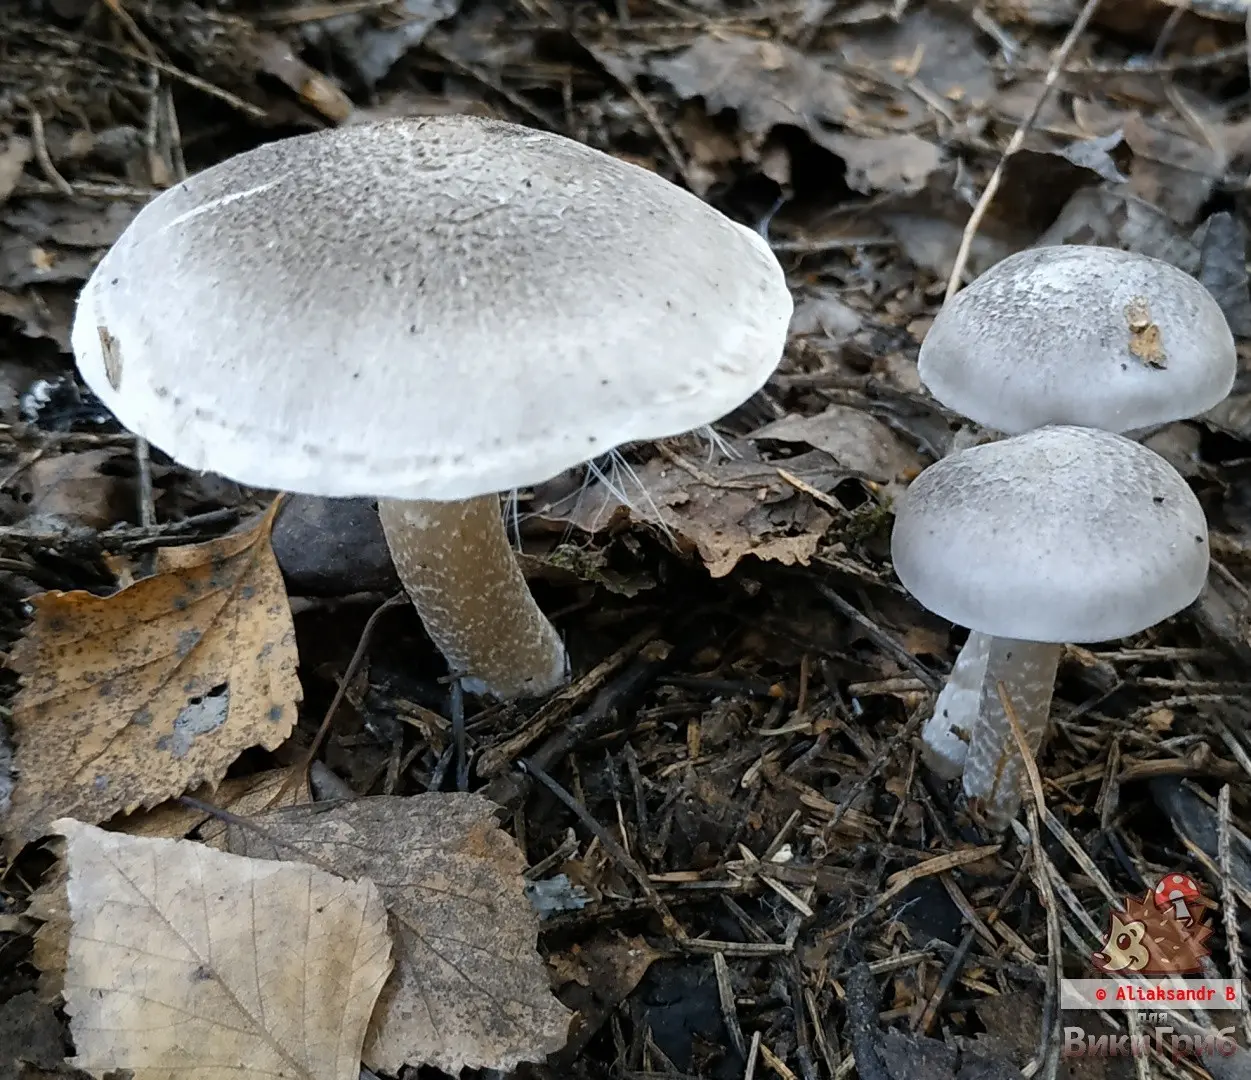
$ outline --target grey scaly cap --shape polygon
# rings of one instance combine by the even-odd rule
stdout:
[[[1121,432],[1194,416],[1214,406],[1230,392],[1237,368],[1233,336],[1216,301],[1196,279],[1166,263],[1146,256],[1103,247],[1075,245],[1032,248],[1001,261],[952,298],[938,314],[921,347],[917,369],[923,383],[940,402],[986,427],[1012,435],[1048,424],[1075,424]]]
[[[370,495],[432,500],[462,499],[538,482],[621,443],[673,435],[708,423],[740,405],[765,382],[780,358],[792,305],[780,267],[763,238],[654,174],[562,137],[477,117],[444,116],[349,127],[273,142],[199,173],[147,205],[101,262],[81,294],[71,340],[82,376],[120,421],[184,464],[258,486],[331,496]]]
[[[1124,436],[1086,428],[1055,426],[957,452],[929,467],[910,485],[898,508],[892,536],[892,555],[899,580],[925,608],[957,624],[998,637],[1051,643],[1111,641],[1134,634],[1176,613],[1197,597],[1205,582],[1209,559],[1206,522],[1197,498],[1179,474],[1160,456]]]

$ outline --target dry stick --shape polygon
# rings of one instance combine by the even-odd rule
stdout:
[[[1230,785],[1224,784],[1220,790],[1218,798],[1218,862],[1220,870],[1221,903],[1223,924],[1231,966],[1231,978],[1244,987],[1246,975],[1242,953],[1237,899],[1232,888],[1232,873]],[[1251,1044],[1251,1013],[1244,1009],[1241,1015],[1243,1030],[1247,1040]]]
[[[1077,19],[1056,52],[1044,79],[1043,87],[1030,112],[1013,133],[970,217],[963,232],[953,268],[947,283],[944,301],[949,301],[960,286],[973,241],[984,217],[1000,186],[1009,158],[1020,149],[1046,103],[1074,46],[1098,8],[1100,0],[1087,0]]]
[[[1057,1007],[1060,972],[1061,929],[1058,902],[1047,869],[1047,860],[1040,836],[1040,822],[1046,813],[1045,796],[1037,766],[1004,683],[999,680],[996,689],[1025,767],[1025,773],[1034,798],[1033,804],[1027,806],[1027,816],[1031,847],[1031,873],[1044,906],[1048,942],[1047,972],[1040,1028],[1039,1047],[1033,1062],[1032,1075],[1042,1074],[1044,1080],[1053,1080],[1058,1073],[1060,1040],[1056,1038],[1059,1015]]]
[[[300,761],[292,767],[288,776],[266,806],[270,808],[278,804],[288,790],[307,775],[322,743],[329,732],[332,720],[348,689],[363,659],[374,629],[379,619],[385,612],[408,602],[407,594],[401,591],[382,603],[370,616],[363,629],[355,651],[343,676],[312,743]]]
[[[688,938],[686,931],[676,920],[650,880],[649,876],[606,829],[567,791],[531,759],[519,759],[517,765],[545,787],[568,809],[572,812],[597,839],[618,865],[633,877],[660,918],[668,935],[684,943]]]

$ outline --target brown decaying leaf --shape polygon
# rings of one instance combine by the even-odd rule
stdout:
[[[23,678],[12,716],[19,776],[6,824],[10,851],[46,833],[51,820],[68,814],[95,823],[122,811],[150,807],[201,783],[215,783],[241,751],[256,744],[272,749],[285,739],[295,722],[300,691],[293,623],[281,576],[269,543],[273,507],[253,529],[203,544],[159,550],[156,573],[104,599],[83,591],[45,593],[34,598],[35,618],[9,660]]]
[[[1134,297],[1125,309],[1125,313],[1129,334],[1128,348],[1131,354],[1150,367],[1163,368],[1167,366],[1167,359],[1162,343],[1159,326],[1152,321],[1147,300],[1142,297]]]
[[[131,1070],[134,1080],[194,1076],[198,1080],[239,1080],[250,1075],[301,1080],[356,1080],[367,1022],[391,965],[385,910],[375,885],[367,880],[347,881],[310,865],[249,859],[215,851],[193,842],[129,837],[63,818],[54,825],[67,838],[68,886],[72,923],[64,998],[78,1055],[71,1063],[98,1074],[115,1069]]]
[[[46,1002],[58,999],[63,987],[70,927],[66,869],[63,857],[59,859],[45,874],[37,889],[30,896],[26,914],[42,923],[34,936],[32,960],[40,972],[38,990],[40,998]],[[63,856],[64,841],[58,838],[49,845],[60,849]]]
[[[593,534],[628,515],[661,528],[696,550],[713,578],[726,576],[746,554],[785,565],[806,564],[815,552],[833,518],[780,477],[775,467],[760,462],[726,461],[691,466],[693,473],[657,456],[634,470],[643,491],[627,487],[632,502],[627,508],[609,485],[599,482],[588,487],[569,510],[554,516]],[[798,458],[786,462],[787,469],[805,481]]]
[[[401,1065],[429,1064],[455,1075],[464,1067],[509,1070],[522,1061],[540,1060],[566,1043],[570,1014],[550,993],[546,971],[535,950],[539,919],[524,895],[523,860],[514,842],[496,826],[493,803],[477,795],[448,793],[401,798],[375,797],[338,805],[288,809],[252,819],[256,827],[230,826],[230,850],[265,858],[304,858],[349,877],[366,876],[375,881],[391,914],[395,948],[395,970],[383,990],[363,1052],[369,1067],[397,1075]]]

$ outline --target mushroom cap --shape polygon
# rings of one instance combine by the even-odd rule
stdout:
[[[940,311],[922,344],[917,364],[921,380],[939,401],[983,426],[1012,435],[1049,424],[1074,424],[1121,432],[1196,415],[1216,405],[1230,392],[1236,372],[1235,342],[1221,310],[1209,292],[1193,277],[1160,260],[1111,248],[1078,245],[1030,248],[998,263],[953,297]]]
[[[925,470],[910,486],[898,507],[892,538],[892,555],[899,580],[925,608],[951,621],[994,636],[1038,642],[1092,642],[1123,638],[1165,619],[1196,599],[1205,581],[1209,560],[1206,523],[1199,502],[1181,476],[1160,456],[1121,435],[1090,429],[1057,425],[951,454]]]
[[[780,358],[792,305],[781,269],[765,240],[659,176],[559,136],[474,117],[444,116],[354,126],[276,141],[201,172],[147,204],[101,262],[80,296],[71,339],[82,377],[123,424],[183,463],[253,485],[322,495],[454,500],[539,482],[624,442],[666,437],[709,423],[738,406],[764,384]]]
[[[1154,890],[1155,902],[1158,907],[1165,907],[1174,900],[1192,900],[1202,896],[1201,891],[1195,881],[1187,875],[1176,873],[1170,873],[1161,879]]]

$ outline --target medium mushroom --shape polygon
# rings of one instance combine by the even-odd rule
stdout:
[[[147,204],[100,263],[81,295],[71,338],[82,377],[123,424],[183,464],[256,486],[327,496],[380,496],[380,514],[397,569],[431,637],[469,690],[510,698],[545,693],[567,678],[565,646],[526,588],[504,530],[498,494],[538,482],[624,443],[666,437],[708,424],[738,406],[764,384],[780,358],[792,305],[782,271],[764,239],[661,177],[567,139],[496,121],[447,115],[348,127],[273,142],[195,175]]]
[[[996,264],[943,307],[926,336],[917,359],[920,379],[940,402],[992,430],[1013,434],[1050,424],[1076,424],[1122,433],[1196,415],[1214,406],[1230,392],[1237,368],[1233,337],[1217,302],[1197,280],[1167,263],[1142,255],[1099,246],[1043,246],[1023,251]],[[948,779],[960,775],[977,719],[987,650],[975,633],[962,649],[922,735],[923,758],[932,770]]]
[[[920,380],[940,402],[986,428],[1012,435],[1050,424],[1068,424],[1125,432],[1197,415],[1223,401],[1232,387],[1237,365],[1233,336],[1217,302],[1195,278],[1160,260],[1116,249],[1078,245],[1031,248],[999,262],[943,306],[923,341],[917,361]]]
[[[999,828],[1017,813],[1022,764],[997,687],[1002,683],[1032,751],[1036,751],[1045,728],[1062,643],[1112,640],[1134,634],[1178,612],[1199,596],[1208,568],[1207,528],[1202,509],[1186,482],[1164,459],[1130,439],[1109,432],[1059,425],[960,451],[930,466],[912,483],[899,504],[891,542],[896,575],[927,610],[988,636],[985,674],[981,680],[978,722],[988,734],[972,743],[964,766],[963,787],[969,798],[980,800],[987,823]]]

